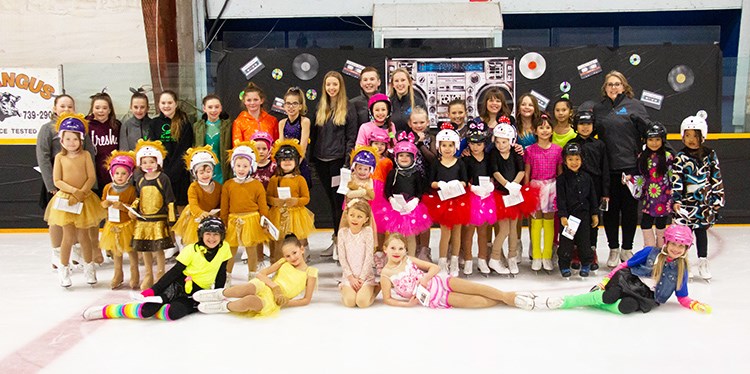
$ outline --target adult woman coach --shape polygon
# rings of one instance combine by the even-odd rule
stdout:
[[[637,224],[638,204],[622,181],[622,174],[633,175],[637,171],[636,160],[641,147],[641,135],[645,129],[639,127],[648,120],[648,115],[643,105],[633,98],[633,90],[623,74],[613,70],[606,75],[601,91],[603,99],[594,107],[595,123],[599,137],[606,145],[610,168],[610,193],[608,210],[604,212],[604,226],[610,250],[607,265],[612,268],[616,266],[622,261],[626,261],[632,256],[633,240]],[[619,242],[618,230],[622,226],[622,243]]]

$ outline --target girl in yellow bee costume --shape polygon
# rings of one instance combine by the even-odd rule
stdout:
[[[266,192],[261,182],[251,176],[257,168],[257,152],[254,141],[239,142],[227,155],[235,177],[225,181],[222,189],[220,215],[223,221],[227,223],[227,236],[226,240],[230,245],[233,257],[235,255],[239,246],[245,247],[248,255],[248,271],[253,275],[257,267],[257,254],[255,248],[257,244],[268,242],[271,238],[261,225],[260,220],[261,216],[267,216],[269,211],[266,201]],[[231,276],[235,259],[231,258],[227,265],[226,287],[231,286]]]
[[[173,228],[177,242],[183,245],[191,244],[198,241],[197,230],[199,221],[208,216],[210,211],[220,207],[222,184],[213,180],[213,174],[218,160],[210,145],[202,147],[189,148],[184,157],[185,163],[194,180],[188,188],[188,205],[182,212],[177,222]]]
[[[175,199],[169,178],[162,171],[163,160],[167,152],[160,141],[147,141],[140,139],[136,146],[136,160],[143,173],[136,178],[135,185],[137,198],[133,203],[132,207],[141,215],[136,222],[132,246],[137,252],[143,252],[143,256],[146,273],[141,285],[142,290],[148,289],[153,285],[154,279],[152,266],[153,254],[156,254],[157,266],[156,281],[164,274],[165,266],[164,250],[173,247],[174,243],[169,230],[169,223],[175,221],[174,205]],[[133,213],[129,213],[133,219],[137,218]]]
[[[270,179],[267,190],[267,199],[270,206],[269,219],[279,230],[279,240],[273,247],[271,255],[271,264],[281,259],[281,244],[285,235],[292,233],[305,244],[307,238],[314,229],[314,214],[305,207],[310,201],[309,187],[300,171],[300,162],[302,151],[297,139],[276,140],[272,152],[273,158],[277,165],[275,175]],[[289,194],[279,194],[280,189],[288,189]]]
[[[123,281],[122,265],[123,253],[128,253],[130,264],[130,287],[134,289],[139,286],[139,279],[138,256],[133,250],[131,244],[133,236],[135,222],[130,219],[125,206],[129,206],[136,200],[136,190],[131,181],[135,167],[135,152],[131,151],[126,152],[114,150],[106,160],[105,164],[113,181],[104,187],[102,194],[104,198],[101,203],[102,207],[112,209],[118,214],[111,215],[105,223],[100,241],[100,247],[112,252],[114,260],[114,274],[111,283],[111,289],[119,288]]]

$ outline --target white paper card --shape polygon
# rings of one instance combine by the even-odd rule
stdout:
[[[292,196],[290,187],[279,187],[277,188],[278,198],[281,199],[290,199]]]
[[[460,182],[456,181],[450,181],[444,188],[437,191],[441,201],[444,201],[465,194],[466,192],[463,186],[461,186]]]
[[[479,186],[480,186],[490,191],[494,189],[494,186],[489,176],[479,176]]]
[[[572,215],[568,217],[568,224],[563,230],[562,234],[566,237],[572,240],[573,240],[581,222],[581,220],[580,219]]]
[[[83,206],[82,202],[79,202],[73,205],[69,205],[69,199],[62,198],[58,198],[54,207],[55,209],[75,214],[80,214]]]
[[[337,193],[344,195],[349,192],[348,184],[351,179],[351,170],[347,168],[340,168],[340,175],[332,177],[331,187],[338,187]]]
[[[518,193],[516,194],[503,195],[503,201],[506,207],[509,207],[517,205],[523,202],[524,200],[522,194]]]
[[[430,291],[428,290],[420,284],[418,284],[415,288],[414,295],[421,304],[425,306],[429,306],[429,304],[431,297]]]
[[[124,205],[128,211],[132,213],[137,217],[141,219],[145,219],[139,212],[130,206],[128,205]]]
[[[120,221],[120,210],[109,205],[108,210],[108,221],[110,222],[119,223]],[[115,195],[107,195],[107,200],[110,201],[119,201],[119,196]]]
[[[261,226],[265,227],[273,238],[274,240],[278,241],[279,239],[279,233],[280,235],[278,228],[275,227],[267,217],[263,216],[262,215],[260,222]]]

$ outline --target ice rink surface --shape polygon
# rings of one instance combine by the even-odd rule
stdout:
[[[330,232],[321,231],[311,236],[312,264],[320,269],[319,288],[308,307],[285,309],[275,318],[253,319],[232,315],[191,315],[174,323],[155,320],[114,320],[82,321],[81,312],[90,305],[129,302],[129,289],[109,290],[112,263],[97,269],[99,282],[94,288],[85,284],[80,270],[73,273],[71,289],[60,288],[56,273],[51,271],[49,242],[46,234],[0,234],[0,281],[3,303],[0,313],[0,373],[209,373],[214,372],[273,373],[496,373],[512,371],[539,373],[654,372],[679,373],[750,373],[750,299],[746,292],[750,278],[750,231],[743,227],[717,227],[709,231],[709,256],[713,278],[710,284],[698,279],[689,283],[690,297],[712,305],[712,315],[702,315],[680,307],[675,298],[649,313],[620,316],[597,310],[528,311],[502,306],[478,310],[430,310],[424,307],[402,308],[385,306],[379,298],[370,309],[349,309],[340,304],[336,282],[341,269],[332,262],[318,262],[318,252],[330,244]],[[519,276],[514,279],[493,275],[485,279],[475,270],[470,279],[505,290],[534,291],[542,302],[548,296],[586,292],[606,274],[606,266],[585,282],[575,275],[567,282],[558,273],[534,275],[525,257]],[[246,280],[247,268],[239,262],[233,277],[235,284]],[[601,229],[598,256],[606,262],[606,242]],[[433,230],[433,258],[437,255],[438,232]],[[636,247],[643,243],[637,232]],[[695,259],[694,247],[689,256]]]

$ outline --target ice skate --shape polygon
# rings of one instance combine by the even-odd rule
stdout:
[[[205,290],[200,290],[195,292],[192,296],[193,300],[201,303],[210,302],[214,302],[223,301],[225,298],[223,294],[224,288],[217,288],[219,289]]]
[[[490,270],[489,268],[486,260],[480,258],[477,265],[479,272],[484,276],[486,276],[490,274]]]
[[[112,290],[119,288],[123,283],[124,276],[123,273],[122,268],[116,266],[114,269],[114,273],[113,278],[111,281],[110,286]]]
[[[508,268],[510,273],[512,277],[515,277],[519,272],[518,264],[513,260],[515,259],[510,258],[508,262]]]
[[[569,280],[572,274],[571,269],[569,268],[562,268],[561,270],[560,268],[561,275],[565,280]]]
[[[178,254],[178,251],[176,247],[172,247],[165,250],[164,251],[164,255],[165,259],[169,259]]]
[[[599,268],[598,260],[598,256],[596,250],[596,246],[591,246],[591,248],[593,255],[593,260],[590,266],[590,270],[596,272]]]
[[[243,246],[243,251],[241,256],[241,260],[243,264],[247,264],[248,260],[248,256],[247,251]]]
[[[583,265],[580,270],[579,272],[579,276],[584,279],[589,277],[590,271],[590,266],[588,265]]]
[[[83,311],[82,316],[83,319],[88,321],[100,319],[104,319],[104,315],[103,312],[104,306],[99,305],[101,306],[93,306],[88,308]]]
[[[458,256],[452,256],[450,262],[449,268],[449,272],[450,276],[455,277],[457,277],[459,273],[459,260]]]
[[[209,314],[226,313],[230,313],[227,306],[230,301],[226,301],[207,302],[203,302],[198,305],[198,310],[202,313]]]
[[[535,298],[527,295],[523,293],[516,293],[514,300],[515,306],[521,309],[532,311],[535,307]]]
[[[71,286],[72,282],[70,278],[71,272],[70,266],[66,266],[60,265],[57,270],[61,286],[67,288]]]
[[[510,274],[510,270],[503,264],[501,260],[498,260],[490,259],[489,264],[488,263],[489,268],[502,275],[506,275]]]
[[[633,255],[632,250],[626,249],[622,249],[620,253],[620,260],[623,262],[625,262],[629,260]]]
[[[546,308],[551,310],[558,309],[564,304],[564,299],[561,297],[548,297],[545,301],[544,305]]]
[[[705,281],[710,283],[712,276],[710,272],[709,265],[707,258],[703,257],[705,258],[699,258],[698,261],[698,269],[699,277]]]
[[[615,249],[610,249],[609,257],[607,261],[607,266],[611,268],[614,268],[619,265],[620,261],[620,252],[619,248],[613,248]]]
[[[534,259],[532,260],[531,269],[534,271],[538,272],[542,267],[542,260],[540,259]]]
[[[92,285],[92,286],[97,283],[96,273],[93,262],[89,262],[91,263],[85,263],[84,266],[84,276],[87,284]]]
[[[440,258],[439,259],[438,264],[440,268],[440,273],[447,274],[448,272],[447,258],[443,257],[442,257]]]
[[[51,261],[51,263],[53,271],[57,269],[60,265],[60,247],[54,247],[56,248],[52,248]]]
[[[545,271],[550,272],[554,270],[554,265],[552,260],[550,259],[542,259],[542,264]]]
[[[472,274],[473,272],[473,261],[471,260],[467,260],[469,261],[465,261],[463,267],[463,274],[467,276]]]

